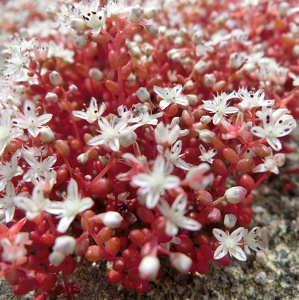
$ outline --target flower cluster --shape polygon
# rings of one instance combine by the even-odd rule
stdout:
[[[35,289],[39,300],[66,293],[68,299],[79,290],[79,286],[68,283],[68,276],[75,270],[78,256],[94,263],[104,259],[113,262],[107,280],[128,290],[146,292],[150,282],[160,277],[160,256],[166,256],[179,272],[206,274],[213,263],[227,265],[232,257],[245,262],[250,252],[263,250],[258,235],[258,226],[249,231],[253,213],[249,205],[253,198],[252,191],[273,173],[278,174],[285,161],[286,140],[297,124],[299,116],[298,59],[299,13],[294,0],[282,5],[279,0],[267,1],[231,1],[228,7],[225,1],[147,1],[100,0],[62,1],[23,0],[17,2],[8,0],[0,4],[3,13],[0,23],[4,33],[0,36],[4,60],[0,83],[0,273],[13,287],[13,294],[23,295]]]

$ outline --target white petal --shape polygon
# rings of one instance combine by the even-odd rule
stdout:
[[[212,232],[213,232],[213,234],[219,242],[222,242],[226,240],[228,236],[223,230],[216,228],[214,228]]]
[[[228,252],[226,248],[225,249],[224,245],[221,245],[215,250],[214,255],[214,259],[217,260],[223,258]]]

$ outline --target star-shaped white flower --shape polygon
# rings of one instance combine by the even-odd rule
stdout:
[[[180,178],[173,175],[169,175],[173,169],[166,169],[165,165],[165,161],[162,156],[158,156],[155,161],[153,166],[153,170],[148,174],[144,173],[140,173],[134,176],[131,181],[132,185],[139,187],[138,192],[140,196],[145,198],[145,205],[149,208],[154,208],[157,204],[160,198],[160,196],[165,190],[174,188],[180,185]]]
[[[188,210],[186,209],[187,203],[187,197],[183,194],[179,194],[181,195],[177,196],[170,208],[170,206],[166,200],[161,199],[157,205],[160,211],[166,218],[166,222],[165,233],[170,236],[177,235],[179,229],[177,228],[182,228],[193,231],[198,231],[203,226],[194,219],[184,216]]]
[[[23,177],[23,181],[30,182],[38,178],[47,178],[51,179],[56,180],[56,173],[52,167],[55,163],[58,157],[54,156],[49,156],[43,160],[40,158],[39,160],[28,151],[23,151],[23,156],[26,161],[30,166],[30,168]]]
[[[26,52],[22,51],[21,47],[14,47],[10,49],[9,57],[7,59],[4,64],[4,68],[3,73],[8,79],[16,81],[25,81],[29,78],[26,73],[26,69],[24,69],[24,68],[28,62],[29,53],[27,50]]]
[[[177,85],[172,88],[163,88],[156,86],[153,87],[156,94],[162,99],[159,103],[159,107],[163,110],[167,107],[172,103],[174,103],[178,104],[182,106],[188,106],[189,102],[185,95],[181,95],[183,89],[181,85]]]
[[[0,156],[2,155],[6,147],[14,138],[19,137],[23,134],[23,130],[19,128],[14,128],[12,125],[11,115],[10,111],[8,109],[1,111],[0,122]]]
[[[37,216],[41,213],[49,206],[50,202],[50,200],[46,198],[44,198],[44,193],[43,195],[42,187],[39,185],[34,187],[31,198],[20,194],[14,197],[14,201],[17,206],[23,209],[26,213],[26,217],[30,220],[34,219]]]
[[[217,153],[217,150],[213,148],[208,150],[205,149],[203,145],[200,145],[199,147],[201,154],[199,157],[199,159],[203,162],[207,162],[211,164],[213,163],[214,157]]]
[[[213,124],[218,124],[221,122],[222,118],[228,114],[233,114],[238,112],[240,108],[233,106],[228,106],[228,105],[227,101],[231,99],[236,98],[236,96],[235,92],[233,92],[229,94],[227,94],[223,92],[224,93],[218,94],[220,95],[215,96],[213,100],[203,100],[203,109],[204,109],[212,113],[214,113],[213,120]]]
[[[274,111],[266,107],[262,107],[262,111],[257,112],[257,116],[262,120],[262,126],[253,126],[250,131],[254,135],[258,137],[265,138],[273,150],[277,151],[281,150],[282,146],[281,141],[277,138],[290,134],[297,125],[295,120],[292,116],[288,114],[288,109],[278,109]]]
[[[185,155],[183,154],[185,153],[181,154],[182,148],[182,142],[183,141],[179,140],[170,148],[172,149],[166,149],[164,153],[164,156],[166,160],[166,168],[174,166],[183,170],[189,170],[191,166],[191,165],[184,161],[181,157]],[[157,149],[159,153],[163,155],[163,149],[164,149],[162,145],[157,145]]]
[[[21,155],[19,150],[17,150],[14,154],[11,159],[11,161],[7,161],[0,165],[0,191],[5,190],[3,189],[7,186],[6,185],[12,178],[23,174],[23,171],[21,167],[19,166],[18,165],[18,161]]]
[[[120,139],[122,135],[127,128],[127,122],[125,121],[121,121],[116,117],[118,116],[113,116],[109,122],[106,118],[102,117],[98,118],[98,123],[100,128],[99,133],[100,131],[100,135],[94,137],[88,141],[88,145],[94,146],[103,145],[107,143],[113,152],[114,151],[118,151],[120,148]]]
[[[82,111],[72,111],[73,115],[77,117],[85,120],[90,123],[92,123],[96,121],[103,113],[106,109],[106,106],[104,102],[98,107],[98,105],[96,99],[93,97],[92,97],[90,102],[90,106],[87,108],[86,112]]]
[[[5,210],[4,212],[5,216],[5,220],[7,224],[9,222],[13,219],[14,215],[15,209],[14,197],[16,196],[15,192],[15,188],[13,184],[10,182],[8,182],[6,186],[5,195],[1,198],[0,199],[0,208]],[[26,196],[27,192],[23,192],[18,195],[22,196]]]
[[[232,234],[231,235],[228,231],[224,232],[223,230],[216,228],[213,229],[213,234],[216,238],[218,241],[220,245],[219,245],[214,253],[214,259],[218,260],[219,259],[223,258],[228,252],[230,256],[234,256],[236,258],[241,261],[246,261],[246,256],[243,250],[240,246],[243,243],[239,243],[243,237],[245,228],[244,227],[240,227],[232,232]]]
[[[64,201],[58,202],[60,201],[51,202],[49,206],[45,209],[48,213],[56,215],[60,220],[57,227],[57,232],[63,233],[67,231],[70,225],[75,218],[77,214],[79,214],[92,207],[94,203],[90,197],[81,198],[78,192],[78,186],[75,180],[71,179],[68,186],[67,191],[67,196]]]
[[[25,101],[24,110],[24,114],[17,112],[16,113],[17,118],[15,118],[12,120],[16,127],[22,128],[23,129],[27,129],[28,131],[34,138],[37,137],[40,132],[40,130],[43,126],[45,124],[50,121],[53,115],[51,114],[42,114],[41,116],[37,116],[35,110],[35,106],[33,102],[29,101]]]
[[[251,254],[250,249],[251,249],[255,251],[259,251],[263,250],[263,248],[256,240],[260,228],[258,227],[254,227],[249,233],[247,228],[244,231],[243,241],[244,239],[244,248],[245,252],[247,255]]]
[[[240,88],[238,91],[238,95],[241,99],[243,101],[238,104],[241,110],[250,109],[254,108],[255,107],[272,106],[275,104],[275,100],[266,100],[264,99],[265,95],[265,93],[260,90],[256,91],[255,93],[251,91],[249,91],[245,88]]]

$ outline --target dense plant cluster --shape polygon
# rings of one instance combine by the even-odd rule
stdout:
[[[108,273],[108,281],[129,290],[146,292],[150,280],[160,279],[160,257],[167,256],[173,267],[182,272],[206,274],[211,263],[227,265],[232,257],[245,262],[250,252],[262,250],[257,227],[249,229],[253,214],[249,204],[253,201],[252,191],[272,173],[278,174],[289,148],[284,143],[295,127],[299,112],[299,8],[294,1],[264,0],[230,1],[218,0],[204,1],[182,0],[148,1],[96,0],[84,1],[58,0],[52,1],[23,0],[2,2],[1,39],[5,59],[0,87],[0,209],[0,273],[13,287],[14,295],[22,295],[37,289],[36,300],[65,293],[70,300],[72,294],[79,292],[79,287],[68,282],[68,277],[75,270],[78,256],[95,263],[105,259],[113,263]]]

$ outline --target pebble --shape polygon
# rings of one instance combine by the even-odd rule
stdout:
[[[254,279],[256,283],[264,286],[267,284],[267,276],[265,272],[259,272],[255,277]]]

